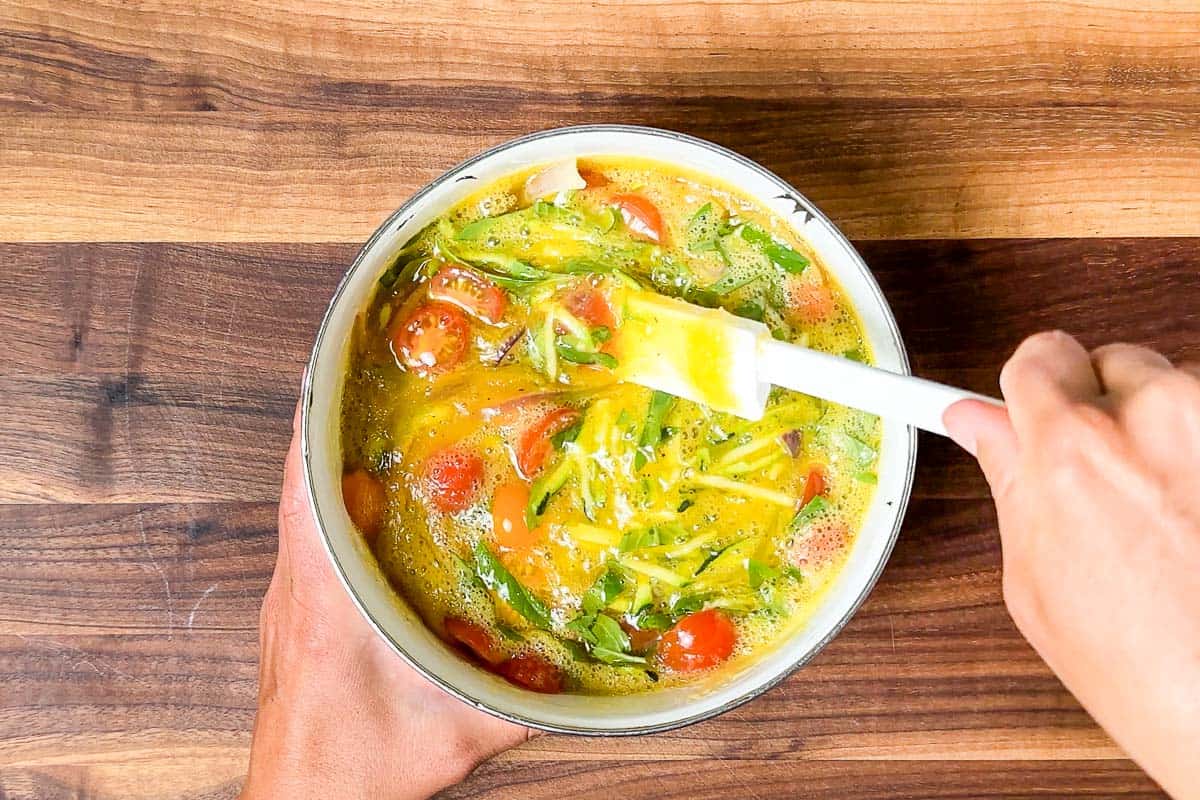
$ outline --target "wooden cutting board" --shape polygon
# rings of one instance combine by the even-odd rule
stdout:
[[[1000,2],[487,1],[190,3],[183,0],[0,0],[0,394],[8,407],[0,415],[0,799],[234,798],[242,780],[254,710],[258,607],[274,561],[277,488],[300,372],[324,305],[362,240],[415,189],[479,149],[533,129],[611,120],[670,128],[710,138],[767,165],[808,195],[856,241],[894,306],[917,373],[987,392],[1018,339],[1043,327],[1064,327],[1092,345],[1119,338],[1152,345],[1179,359],[1200,354],[1200,182],[1200,10],[1194,2]],[[584,741],[549,735],[493,760],[445,797],[886,798],[1162,795],[1092,722],[1018,634],[1003,609],[995,515],[975,465],[945,441],[923,439],[914,499],[896,551],[876,591],[845,632],[808,667],[759,699],[718,719],[658,737]]]

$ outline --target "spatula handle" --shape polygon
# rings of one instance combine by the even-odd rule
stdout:
[[[948,407],[959,400],[974,399],[1002,406],[999,400],[928,380],[894,373],[841,357],[783,342],[768,339],[760,344],[760,380],[906,423],[921,429],[945,436],[947,432],[942,417]]]

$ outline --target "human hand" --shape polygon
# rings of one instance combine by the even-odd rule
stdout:
[[[1056,332],[1036,335],[1023,343],[1003,369],[1000,379],[1008,410],[963,400],[946,411],[945,422],[955,440],[978,457],[996,502],[1003,549],[1003,587],[1006,604],[1018,627],[1081,704],[1152,777],[1178,798],[1200,797],[1200,616],[1200,367],[1176,367],[1151,349],[1115,344],[1089,353],[1072,337]]]
[[[309,507],[303,481],[299,434],[295,434],[286,460],[279,514],[279,551],[276,567],[262,607],[260,625],[259,705],[253,736],[249,773],[241,800],[325,798],[423,798],[462,779],[483,760],[527,740],[530,731],[475,710],[440,690],[406,665],[370,628],[342,588],[325,555]]]

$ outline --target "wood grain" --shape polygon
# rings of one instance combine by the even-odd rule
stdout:
[[[199,797],[239,775],[254,704],[257,606],[267,583],[274,540],[272,503],[123,506],[0,506],[0,557],[7,567],[0,579],[0,742],[4,742],[0,788],[41,787],[87,774],[97,797],[153,797],[170,785],[173,797]],[[508,785],[516,763],[529,766],[524,776],[556,774],[561,761],[590,774],[586,761],[610,764],[640,779],[668,761],[700,762],[700,769],[758,775],[762,763],[789,764],[791,781],[826,773],[831,791],[871,790],[872,783],[857,784],[863,760],[928,762],[927,781],[955,787],[958,771],[993,775],[998,760],[1054,759],[1059,779],[1092,780],[1112,793],[1131,782],[1131,773],[1086,762],[1120,759],[1120,753],[1070,697],[1010,624],[1000,602],[999,559],[992,507],[984,500],[918,500],[912,507],[905,530],[881,583],[852,623],[813,663],[764,696],[716,720],[655,737],[596,741],[583,748],[570,737],[544,737],[507,756],[501,775],[484,770],[474,787]],[[138,786],[129,778],[131,766],[157,776],[159,783]],[[203,772],[183,770],[181,763],[208,764]],[[839,772],[825,762],[847,762]]]
[[[274,501],[303,362],[332,289],[357,249],[350,245],[45,244],[0,246],[0,260],[12,266],[0,284],[0,329],[7,330],[8,359],[0,367],[0,389],[13,413],[0,416],[0,502],[151,502]],[[1091,346],[1119,338],[1155,346],[1174,358],[1200,359],[1200,240],[1196,239],[864,242],[860,246],[894,308],[917,374],[993,393],[1000,366],[1020,339],[1037,330],[1058,325],[1079,334]],[[915,493],[929,497],[986,497],[986,488],[974,465],[951,445],[926,438]]]
[[[627,122],[684,130],[740,151],[789,179],[857,240],[894,308],[919,374],[992,392],[1001,362],[1024,334],[1062,326],[1092,345],[1118,338],[1157,346],[1173,357],[1200,359],[1200,237],[1200,223],[1200,8],[1188,0],[969,1],[510,0],[186,2],[182,0],[0,0],[0,393],[7,405],[0,417],[0,800],[232,800],[240,787],[254,707],[258,606],[272,568],[279,475],[301,368],[328,296],[362,240],[413,191],[479,149],[533,130],[568,124]],[[701,798],[1162,797],[1098,728],[1021,638],[1003,609],[996,519],[977,467],[948,441],[923,438],[914,501],[889,567],[859,615],[812,664],[757,700],[718,719],[660,736],[598,741],[544,736],[493,761],[443,797]]]
[[[1118,2],[935,2],[731,3],[718,0],[514,2],[356,3],[322,0],[300,4],[276,0],[247,6],[227,0],[199,5],[171,0],[142,2],[36,0],[10,5],[0,15],[0,108],[110,111],[428,108],[521,104],[532,96],[566,100],[626,98],[631,106],[645,99],[726,96],[753,99],[811,99],[827,102],[890,100],[979,105],[1027,104],[1198,105],[1200,82],[1200,10],[1186,0],[1157,0],[1132,6]]]
[[[0,241],[213,241],[362,242],[406,197],[453,165],[484,148],[528,131],[570,124],[620,121],[653,125],[693,133],[731,147],[778,172],[831,216],[850,236],[858,238],[919,238],[1194,235],[1200,232],[1200,109],[1116,110],[1094,106],[1002,109],[893,107],[865,111],[860,105],[659,97],[631,101],[576,100],[453,107],[345,114],[325,112],[70,115],[34,112],[6,114],[0,154]]]

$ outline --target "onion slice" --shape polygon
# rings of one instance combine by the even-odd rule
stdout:
[[[545,169],[533,175],[526,181],[524,189],[526,201],[530,203],[542,198],[562,192],[586,188],[586,182],[578,172],[576,159],[571,159],[552,164]]]

